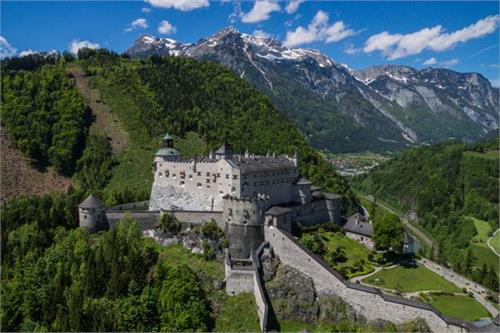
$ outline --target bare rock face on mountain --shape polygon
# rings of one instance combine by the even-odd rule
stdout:
[[[284,47],[281,42],[268,36],[243,34],[233,28],[226,28],[193,44],[183,44],[167,38],[157,38],[146,35],[141,36],[127,52],[132,56],[143,57],[154,54],[190,57],[199,60],[215,61],[229,68],[268,95],[280,111],[292,119],[312,144],[318,148],[335,152],[342,151],[384,150],[401,149],[418,143],[439,141],[451,138],[477,138],[498,127],[498,116],[499,90],[492,87],[488,80],[477,73],[459,73],[445,69],[430,68],[419,70],[406,66],[387,65],[371,67],[364,70],[352,70],[347,66],[336,62],[317,50]]]

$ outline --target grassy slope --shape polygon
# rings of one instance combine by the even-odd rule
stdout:
[[[337,247],[341,246],[343,247],[348,260],[342,263],[338,263],[335,268],[340,269],[338,268],[353,266],[355,262],[359,262],[362,258],[365,262],[368,262],[368,255],[371,251],[367,248],[359,243],[351,239],[346,236],[343,236],[337,233],[327,232],[321,235],[327,239],[325,243],[328,252],[334,251]]]
[[[488,311],[479,303],[473,298],[468,296],[459,296],[443,295],[437,296],[433,295],[432,298],[435,300],[430,302],[433,306],[445,315],[450,317],[472,321],[477,320],[481,318],[486,318],[490,317]]]
[[[490,241],[490,245],[496,249],[496,251],[500,253],[500,232],[497,232],[492,238]]]
[[[363,282],[378,287],[395,290],[399,290],[403,292],[412,292],[429,290],[438,291],[460,292],[459,288],[450,282],[424,267],[420,266],[414,268],[399,266],[394,268],[383,270],[363,280]]]
[[[490,224],[484,221],[471,217],[468,218],[473,222],[475,226],[477,231],[477,235],[473,238],[469,246],[473,253],[477,259],[476,266],[481,267],[485,262],[488,266],[492,266],[499,275],[499,263],[498,256],[490,249],[486,243],[489,237],[488,234],[492,230]],[[497,233],[497,247],[499,241],[498,236],[500,233]],[[495,243],[493,239],[491,242],[492,246]]]

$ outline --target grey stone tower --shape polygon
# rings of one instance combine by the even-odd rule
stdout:
[[[91,194],[78,206],[79,212],[79,226],[84,229],[90,232],[95,232],[107,228],[107,222],[105,212],[106,207],[102,201],[93,194]]]
[[[226,194],[223,201],[223,217],[225,224],[225,230],[230,243],[229,252],[231,259],[248,259],[253,251],[257,249],[264,240],[264,211],[269,207],[269,198],[260,196],[259,197],[243,198],[239,199]]]

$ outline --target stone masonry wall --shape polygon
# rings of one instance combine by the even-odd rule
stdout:
[[[378,289],[355,284],[344,280],[338,273],[328,268],[321,260],[297,243],[292,236],[274,227],[265,227],[265,238],[272,246],[274,251],[283,263],[292,267],[309,276],[313,279],[318,294],[331,295],[337,295],[352,306],[356,312],[362,313],[369,321],[379,318],[397,323],[397,324],[412,320],[418,317],[424,318],[433,332],[466,332],[467,323],[451,319],[445,318],[429,305],[394,296],[382,294]]]

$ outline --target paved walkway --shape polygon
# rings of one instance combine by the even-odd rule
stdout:
[[[377,266],[373,266],[375,270],[373,272],[360,276],[355,277],[350,280],[352,282],[358,282],[362,284],[364,284],[361,280],[375,274],[384,269],[390,269],[395,267],[399,265],[396,264],[391,266],[385,267]],[[365,285],[367,285],[366,283]]]
[[[500,256],[500,253],[497,252],[493,246],[491,246],[490,242],[497,232],[498,233],[500,230],[500,228],[496,230],[491,237],[488,238],[487,243],[488,247],[498,256]]]
[[[421,259],[417,262],[422,265],[456,285],[460,288],[465,288],[468,292],[472,292],[474,298],[486,308],[490,313],[492,317],[496,317],[499,313],[498,309],[491,304],[487,299],[487,289],[481,285],[466,278],[451,270],[428,259]]]

